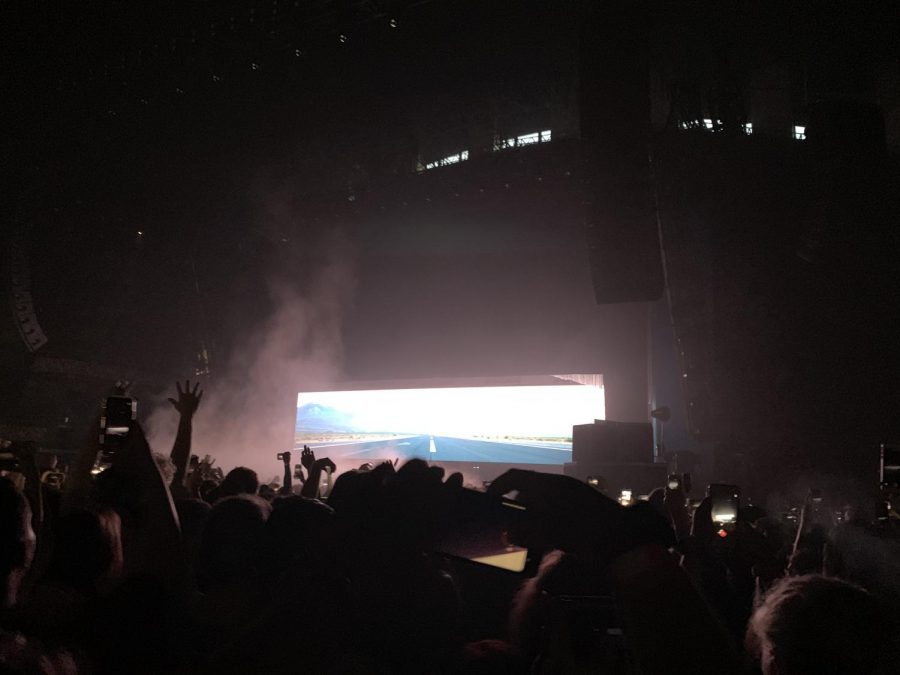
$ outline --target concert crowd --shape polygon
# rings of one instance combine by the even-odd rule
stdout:
[[[711,498],[693,499],[678,482],[661,486],[646,498],[627,505],[572,477],[514,469],[475,491],[457,474],[419,460],[364,465],[334,477],[334,463],[306,448],[277,456],[283,480],[261,485],[255,472],[242,466],[222,471],[211,458],[191,454],[192,419],[202,412],[200,387],[185,381],[169,401],[180,421],[174,447],[150,449],[140,424],[128,418],[117,430],[99,415],[79,455],[63,470],[31,444],[9,443],[0,452],[0,577],[3,591],[0,615],[0,673],[83,673],[762,673],[766,675],[900,673],[900,529],[888,495],[835,512],[825,496],[811,493],[792,519],[743,504],[728,522],[720,522]],[[503,533],[506,543],[528,550],[527,566],[519,573],[449,554],[440,543],[461,528],[461,512],[490,521],[503,509],[503,495],[523,508]]]

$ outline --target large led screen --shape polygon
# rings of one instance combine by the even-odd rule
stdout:
[[[545,385],[413,388],[310,392],[298,393],[294,447],[327,448],[327,455],[341,464],[362,463],[375,460],[420,458],[436,462],[498,462],[514,464],[562,464],[571,460],[573,425],[604,418],[604,390],[599,376],[592,376],[594,384],[582,384],[561,380],[559,384]]]

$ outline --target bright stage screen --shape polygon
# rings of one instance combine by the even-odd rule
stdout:
[[[589,376],[597,384],[581,384],[560,380],[560,384],[533,386],[442,387],[314,392],[298,393],[294,447],[328,448],[328,457],[346,464],[398,458],[402,460],[416,457],[435,462],[498,462],[514,464],[562,464],[572,460],[572,426],[604,418],[604,390],[599,376]]]

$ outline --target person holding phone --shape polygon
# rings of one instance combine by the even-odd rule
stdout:
[[[671,529],[644,503],[625,508],[585,484],[570,477],[512,469],[493,481],[488,493],[502,495],[517,490],[517,499],[527,506],[533,522],[522,543],[533,549],[546,551],[558,548],[576,557],[582,565],[609,580],[620,607],[623,627],[638,669],[650,673],[714,673],[718,675],[742,672],[736,646],[711,612],[673,556],[667,550],[674,542]]]

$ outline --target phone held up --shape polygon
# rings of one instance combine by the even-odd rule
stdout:
[[[879,480],[881,488],[891,490],[900,489],[900,445],[883,443],[880,446]]]
[[[110,396],[104,402],[101,413],[99,443],[103,446],[102,453],[103,459],[108,459],[117,452],[123,439],[128,433],[132,423],[137,417],[137,399],[124,396]]]
[[[691,473],[685,473],[680,474],[676,473],[672,473],[668,475],[667,482],[667,486],[669,490],[681,489],[685,495],[690,495],[692,487]]]
[[[738,486],[727,484],[710,484],[707,489],[711,504],[711,517],[714,524],[719,528],[718,532],[723,538],[736,530],[738,522],[740,499],[740,491]]]

